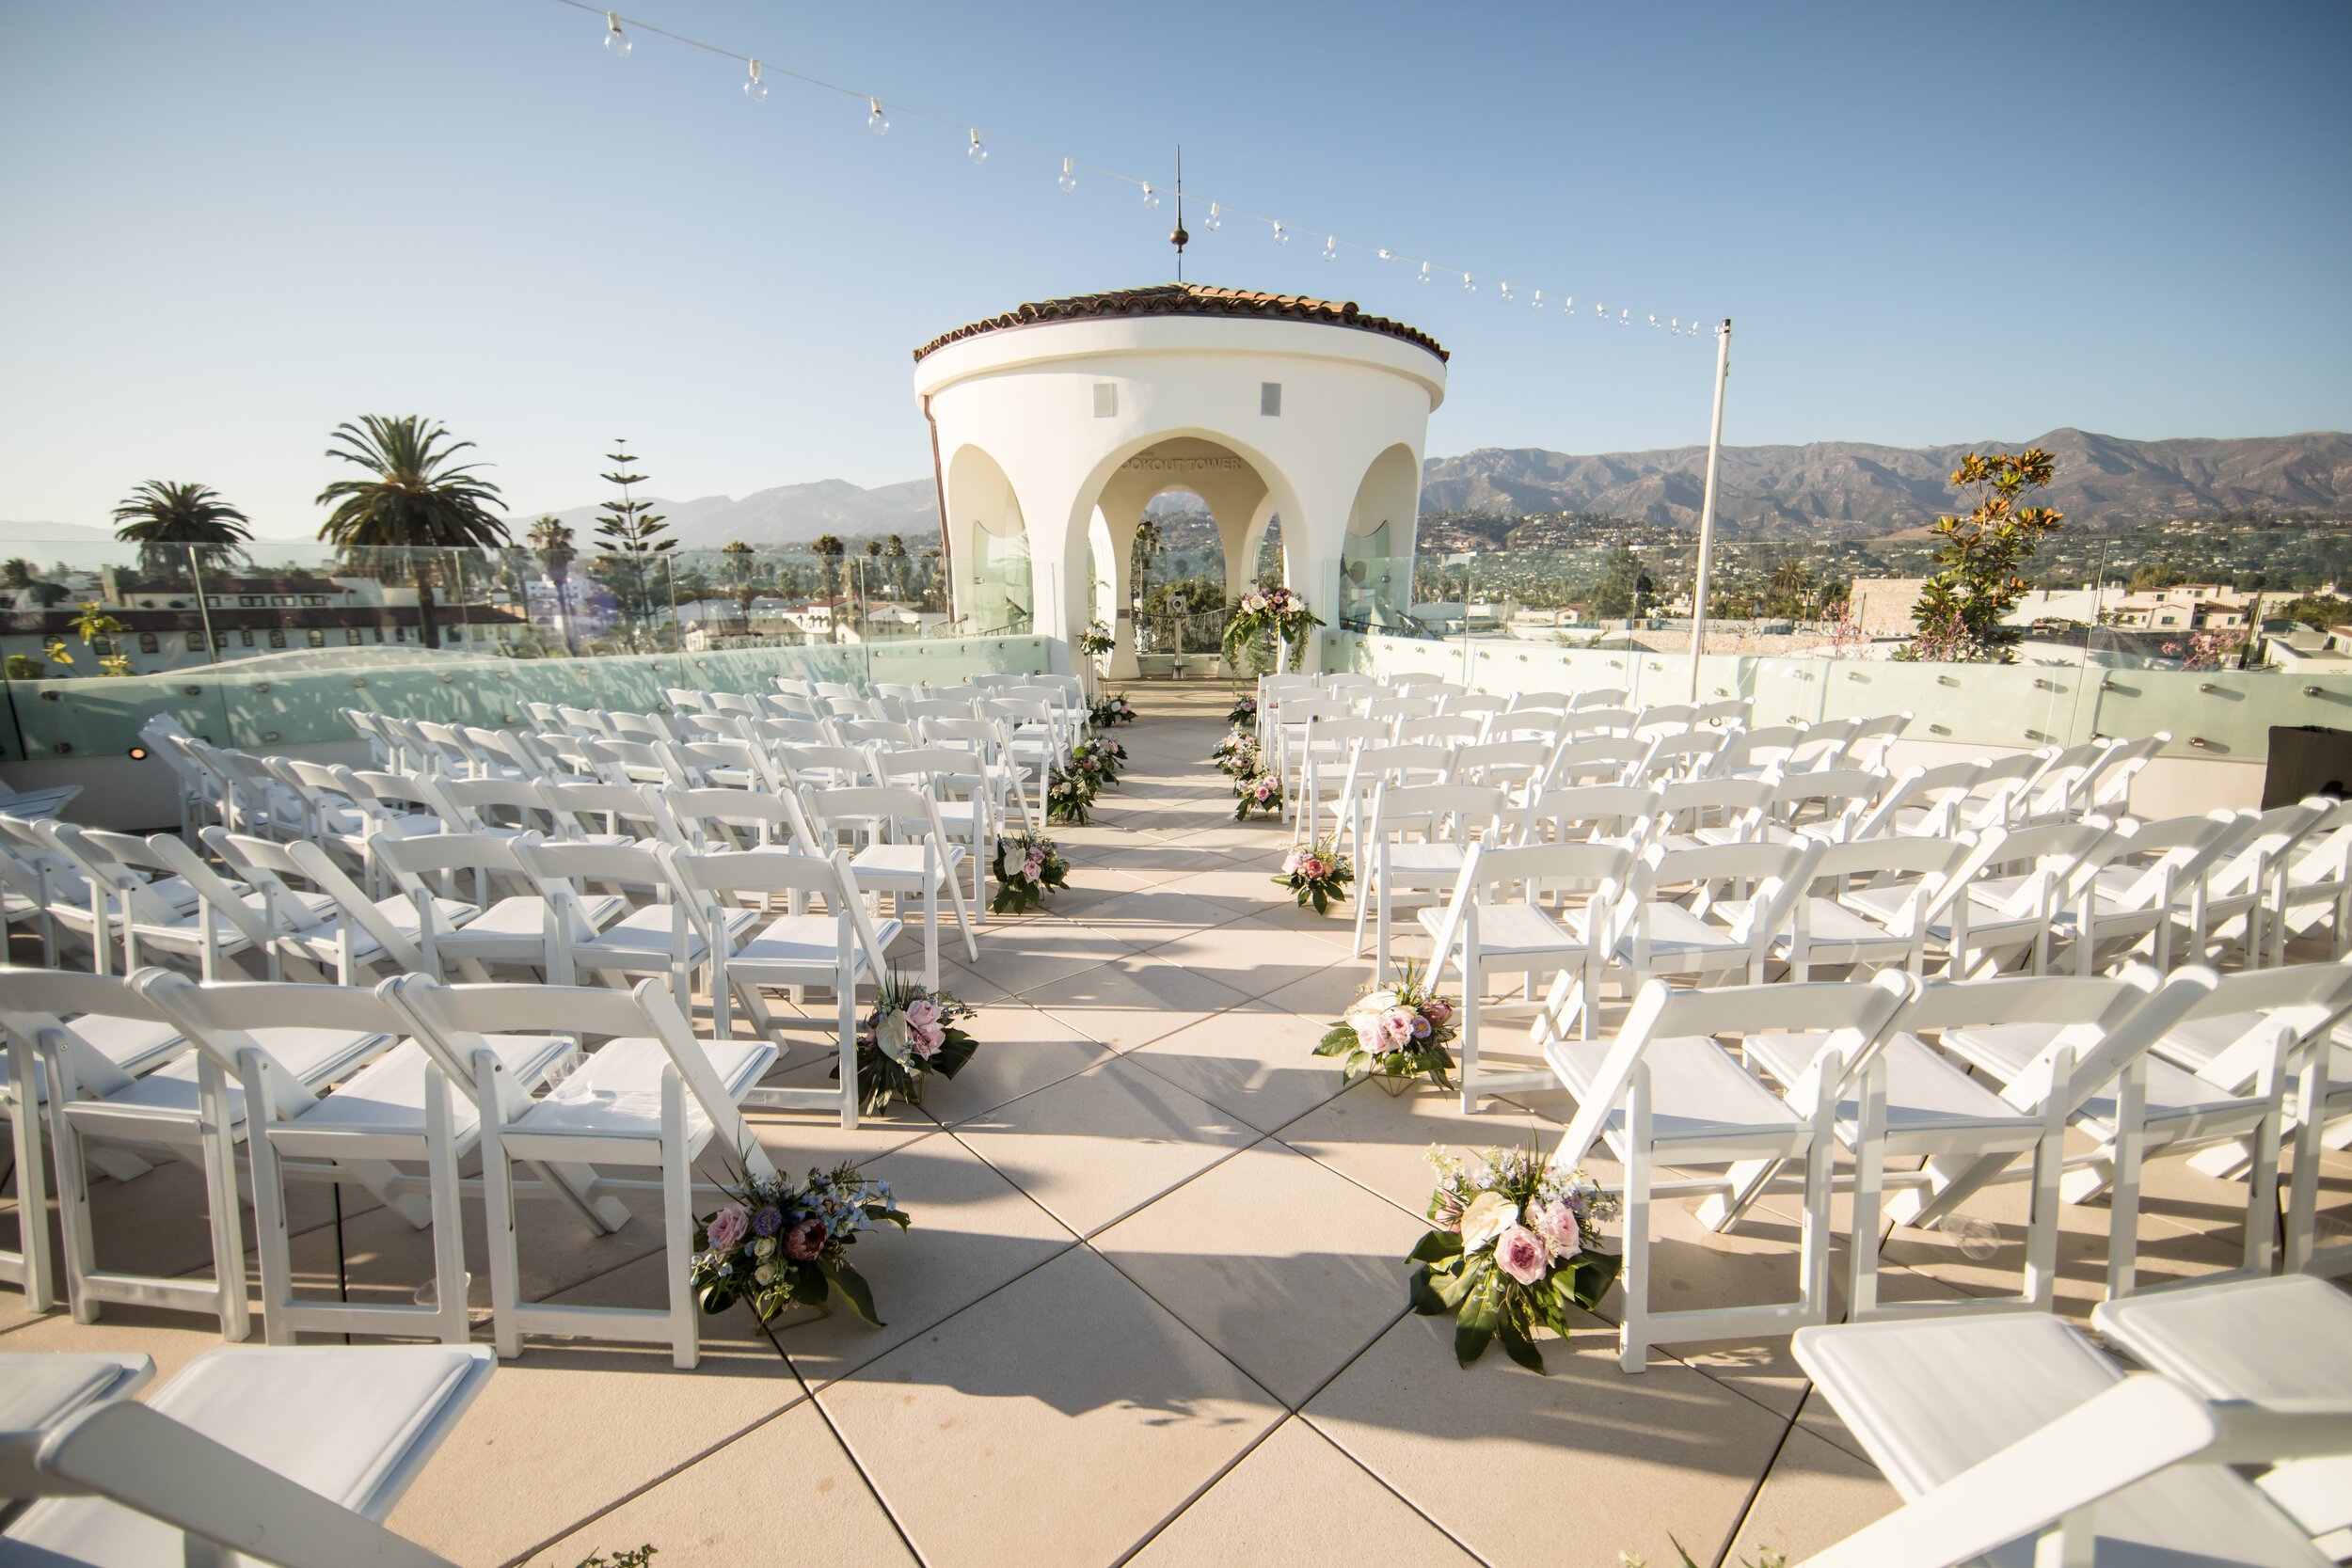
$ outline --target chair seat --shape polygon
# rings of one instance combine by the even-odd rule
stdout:
[[[150,1406],[240,1455],[379,1524],[389,1514],[438,1439],[478,1390],[493,1364],[487,1348],[385,1346],[356,1351],[341,1346],[276,1346],[217,1349],[195,1360],[150,1402]],[[77,1497],[39,1501],[7,1530],[6,1543],[37,1549],[30,1560],[129,1568],[181,1561],[183,1537],[172,1528],[102,1498]]]
[[[525,962],[543,955],[548,906],[544,897],[526,894],[499,898],[456,930],[436,929],[436,944],[442,956],[479,958],[513,958]],[[593,926],[606,927],[628,907],[625,899],[617,895],[586,893],[578,897],[577,906]]]
[[[2198,1137],[2213,1126],[2236,1126],[2258,1113],[2260,1107],[2156,1055],[2146,1061],[2146,1122],[2150,1132],[2167,1140]],[[2060,1031],[2057,1025],[2019,1023],[1947,1031],[1941,1037],[1943,1049],[2005,1083],[2013,1081],[2033,1064]],[[2112,1132],[2117,1112],[2117,1085],[2112,1081],[2082,1102],[2076,1116],[2103,1133]]]
[[[822,985],[834,974],[840,952],[837,923],[832,915],[803,914],[778,917],[754,937],[739,943],[728,961],[730,972],[768,967],[807,971],[809,980]],[[903,923],[893,918],[876,922],[879,943],[886,949],[905,928]],[[864,975],[868,965],[863,949],[853,945],[850,956],[852,974]]]
[[[661,1081],[672,1061],[660,1041],[650,1037],[612,1039],[587,1058],[583,1066],[527,1109],[512,1125],[513,1133],[658,1138],[660,1131]],[[778,1048],[767,1041],[746,1039],[705,1040],[699,1041],[729,1097],[739,1101],[772,1063]],[[694,1094],[682,1092],[689,1143],[697,1148],[711,1130],[709,1120]]]
[[[0,1354],[0,1432],[38,1432],[50,1428],[84,1407],[130,1395],[152,1377],[153,1362],[145,1355],[51,1352]]]
[[[308,1139],[316,1134],[385,1133],[421,1136],[425,1129],[425,1091],[430,1059],[423,1048],[408,1040],[385,1053],[294,1120],[272,1128],[272,1143],[292,1152],[300,1151]],[[483,1039],[516,1089],[532,1093],[572,1048],[572,1042],[560,1036],[486,1036]],[[461,1140],[469,1137],[480,1121],[475,1097],[453,1085],[449,1096],[453,1132]]]
[[[920,843],[868,844],[852,856],[850,867],[862,885],[885,890],[923,891],[923,865],[928,847]],[[932,881],[941,886],[960,869],[966,852],[963,845],[952,843],[944,846],[945,863],[933,856]]]
[[[1762,1134],[1776,1141],[1803,1132],[1805,1120],[1708,1037],[1676,1037],[1652,1040],[1642,1055],[1651,1073],[1652,1135],[1668,1164],[1672,1145],[1737,1141],[1740,1136]],[[1581,1100],[1592,1091],[1613,1041],[1552,1040],[1546,1045],[1546,1057],[1566,1088]],[[1614,1107],[1603,1130],[1613,1140],[1624,1134],[1624,1109]]]
[[[1387,845],[1384,854],[1386,876],[1391,886],[1450,887],[1461,870],[1468,854],[1465,845],[1445,841],[1408,841]]]
[[[1673,903],[1653,903],[1646,906],[1649,924],[1650,970],[1722,969],[1744,962],[1748,950],[1747,942]],[[1615,956],[1619,962],[1630,962],[1634,952],[1634,941],[1629,931],[1617,942]]]
[[[65,1026],[87,1046],[128,1076],[135,1077],[185,1048],[185,1038],[167,1022],[92,1014],[76,1018]],[[8,1053],[0,1051],[0,1093],[10,1086],[10,1063]],[[40,1103],[46,1103],[47,1089],[45,1074],[34,1074],[34,1088]]]
[[[2123,1373],[2079,1335],[2048,1315],[2015,1314],[1800,1331],[1793,1345],[1798,1361],[1900,1495],[1914,1500],[2120,1382]],[[2220,1466],[2180,1466],[2140,1482],[2098,1504],[2098,1568],[2187,1568],[2193,1564],[2245,1564],[2256,1568],[2308,1568],[2315,1560],[2311,1542],[2246,1482]],[[2018,1543],[1991,1555],[1998,1568],[2026,1568],[2033,1557],[2031,1543]]]
[[[1589,949],[1584,931],[1584,911],[1577,909],[1565,910],[1557,919],[1549,911],[1525,904],[1481,905],[1477,911],[1480,953],[1486,967],[1506,970],[1526,967],[1524,960],[1539,958],[1580,957]],[[1417,919],[1424,933],[1435,938],[1444,924],[1446,911],[1438,908],[1417,911]]]
[[[189,1053],[101,1099],[77,1101],[63,1109],[87,1134],[135,1140],[151,1137],[183,1142],[199,1118],[199,1078],[201,1059]],[[386,1034],[307,1027],[254,1029],[252,1036],[278,1066],[305,1086],[314,1090],[333,1082],[392,1041]],[[232,1074],[226,1085],[231,1125],[242,1126],[245,1119],[243,1084]]]
[[[1897,1033],[1883,1048],[1886,1086],[1886,1125],[1890,1145],[1900,1145],[1906,1132],[1928,1135],[1967,1132],[2039,1132],[2041,1117],[2023,1113],[1909,1033]],[[1742,1050],[1748,1061],[1785,1085],[1795,1085],[1829,1037],[1821,1033],[1752,1035],[1745,1039]],[[1838,1136],[1851,1147],[1858,1140],[1859,1102],[1842,1099],[1836,1110]]]
[[[657,904],[638,908],[599,931],[594,939],[571,943],[578,961],[583,968],[614,967],[658,960],[666,967],[674,949],[673,906]],[[730,938],[750,927],[758,918],[758,911],[729,909],[721,912]],[[707,954],[707,944],[690,922],[685,934],[684,948],[688,963],[699,964]]]
[[[1800,918],[1805,923],[1810,962],[1827,963],[1883,961],[1909,954],[1912,939],[1890,932],[1885,927],[1832,899],[1810,895],[1804,899]],[[1793,932],[1773,939],[1774,955],[1787,958],[1794,949]]]
[[[280,946],[318,963],[333,962],[342,951],[338,918],[331,911],[321,923],[278,937]],[[415,903],[406,896],[395,895],[376,901],[373,907],[394,931],[413,942],[421,939],[421,927]],[[432,917],[437,934],[465,927],[481,912],[471,903],[437,897],[432,899]],[[356,924],[350,929],[350,949],[355,961],[364,962],[383,954],[382,944]]]

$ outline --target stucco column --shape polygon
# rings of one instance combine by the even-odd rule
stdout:
[[[1140,678],[1134,608],[1133,546],[1142,515],[1113,515],[1105,511],[1112,545],[1111,567],[1114,646],[1107,666],[1107,678],[1125,680]]]

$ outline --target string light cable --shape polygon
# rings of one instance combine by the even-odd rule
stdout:
[[[553,0],[556,4],[595,16],[603,24],[603,44],[614,58],[628,59],[639,33],[740,64],[748,72],[741,84],[745,98],[755,103],[767,99],[769,79],[786,80],[845,99],[866,109],[866,125],[877,136],[889,133],[893,115],[932,125],[964,137],[966,155],[975,166],[985,166],[993,150],[1004,150],[1042,160],[1054,172],[1063,193],[1074,192],[1080,173],[1093,175],[1135,188],[1145,210],[1158,209],[1162,194],[1157,181],[993,134],[984,135],[978,126],[816,76],[580,0]],[[1209,200],[1202,228],[1216,232],[1230,220],[1263,225],[1276,245],[1286,245],[1295,233],[1324,233],[1320,259],[1334,263],[1342,251],[1359,252],[1379,262],[1405,267],[1417,283],[1427,284],[1436,275],[1456,279],[1467,293],[1480,293],[1480,281],[1470,271],[1241,208],[1220,200]],[[1553,306],[1564,320],[1581,320],[1588,314],[1597,324],[1629,329],[1639,322],[1676,338],[1709,337],[1713,323],[1699,316],[1661,316],[1556,293],[1548,300],[1545,289],[1525,290],[1498,278],[1494,299],[1540,311]]]

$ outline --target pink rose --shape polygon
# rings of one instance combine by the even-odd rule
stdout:
[[[707,1245],[714,1251],[728,1251],[739,1245],[748,1234],[750,1224],[748,1215],[739,1206],[721,1209],[707,1224]]]
[[[1321,859],[1311,857],[1303,863],[1301,870],[1311,879],[1321,879],[1327,875],[1328,867]]]
[[[1565,1261],[1578,1256],[1581,1249],[1582,1240],[1576,1212],[1566,1202],[1554,1201],[1539,1205],[1529,1217],[1533,1228],[1553,1261]]]
[[[1271,785],[1263,782],[1256,785],[1254,792],[1256,799],[1262,802],[1267,800],[1271,793]]]
[[[1413,1012],[1400,1008],[1385,1014],[1381,1021],[1392,1049],[1404,1049],[1414,1040],[1414,1025],[1421,1016]]]
[[[1357,1018],[1354,1025],[1360,1047],[1368,1053],[1380,1053],[1389,1049],[1384,1020],[1376,1015],[1363,1015]]]
[[[935,1022],[914,1027],[911,1042],[917,1057],[928,1058],[934,1054],[944,1045],[945,1026]]]
[[[1531,1287],[1538,1283],[1548,1272],[1548,1254],[1544,1243],[1534,1232],[1516,1225],[1505,1228],[1496,1240],[1494,1253],[1497,1266],[1519,1284]]]
[[[1293,849],[1286,857],[1282,864],[1283,875],[1294,875],[1299,873],[1304,863],[1304,858],[1301,851]]]
[[[939,1006],[930,998],[916,1000],[909,1004],[905,1010],[908,1023],[918,1031],[936,1021],[939,1015]]]
[[[1444,1001],[1433,998],[1423,1003],[1422,1010],[1433,1026],[1442,1026],[1451,1021],[1454,1009]]]

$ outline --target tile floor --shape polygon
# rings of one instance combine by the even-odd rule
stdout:
[[[1802,1556],[1883,1513],[1894,1497],[1788,1358],[1785,1339],[1669,1347],[1637,1378],[1617,1371],[1610,1303],[1532,1376],[1495,1354],[1468,1372],[1454,1367],[1446,1326],[1405,1313],[1403,1256],[1422,1228],[1431,1144],[1464,1149],[1556,1136],[1565,1097],[1527,1094],[1466,1118],[1446,1096],[1351,1087],[1309,1048],[1370,972],[1348,953],[1349,916],[1300,912],[1269,879],[1286,840],[1276,824],[1233,825],[1226,784],[1202,760],[1220,733],[1225,689],[1139,689],[1128,775],[1087,827],[1057,831],[1077,869],[1053,912],[989,923],[975,964],[950,938],[946,984],[982,1007],[980,1057],[961,1079],[849,1134],[809,1115],[757,1115],[760,1140],[787,1170],[854,1155],[894,1183],[915,1226],[858,1249],[889,1326],[870,1330],[844,1313],[759,1330],[740,1312],[707,1322],[703,1367],[682,1374],[655,1350],[536,1341],[501,1370],[390,1521],[397,1529],[465,1564],[572,1565],[594,1551],[654,1543],[663,1568],[712,1562],[992,1564],[1467,1563],[1613,1568],[1623,1548],[1670,1564],[1675,1538],[1708,1566],[1769,1546]],[[1786,1294],[1797,1230],[1786,1204],[1719,1238],[1667,1202],[1655,1267],[1674,1306]],[[301,1191],[299,1258],[321,1290],[403,1297],[424,1275],[422,1240],[366,1198]],[[611,1237],[585,1236],[550,1213],[525,1247],[531,1288],[562,1299],[654,1305],[662,1294],[659,1235],[649,1215]],[[2189,1275],[2231,1265],[2240,1191],[2167,1161],[2152,1168],[2142,1259],[2153,1276]],[[181,1172],[99,1191],[101,1254],[203,1266],[200,1191]],[[29,1314],[0,1293],[0,1349],[143,1349],[168,1372],[218,1340],[198,1319],[113,1307],[93,1326]],[[2017,1191],[1997,1188],[1977,1207],[2002,1228],[2000,1256],[1972,1259],[1943,1234],[1900,1232],[1886,1248],[1890,1297],[2006,1291],[2019,1245]],[[2081,1318],[2094,1297],[2104,1209],[2069,1215],[2063,1306]],[[2352,1164],[2327,1172],[2332,1219],[2352,1218]],[[779,1075],[820,1082],[825,1068],[803,1044]]]

